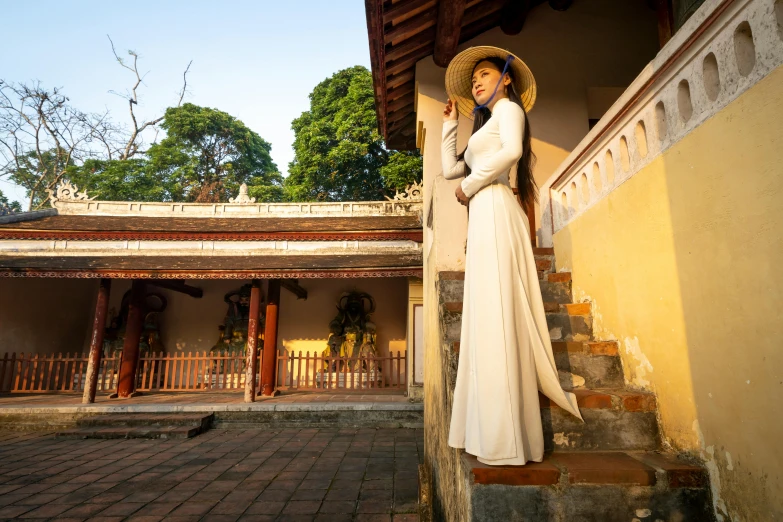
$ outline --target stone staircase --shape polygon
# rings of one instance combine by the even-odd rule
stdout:
[[[570,273],[554,273],[554,249],[534,249],[553,348],[562,386],[576,394],[585,423],[580,422],[540,394],[541,409],[547,453],[543,463],[500,467],[483,465],[472,456],[460,451],[457,462],[439,463],[441,469],[424,471],[435,491],[426,495],[433,507],[423,506],[423,519],[486,521],[625,521],[630,522],[713,521],[708,475],[702,467],[682,461],[662,449],[656,414],[656,403],[654,394],[628,389],[625,385],[617,341],[594,340],[590,303],[572,303]],[[441,360],[445,389],[440,420],[436,420],[438,444],[445,444],[459,352],[464,272],[440,272],[438,287],[443,342]],[[453,490],[460,506],[437,497],[447,497]],[[451,458],[447,451],[442,453],[446,462]]]
[[[135,438],[158,439],[184,439],[191,438],[206,431],[212,426],[214,414],[197,413],[189,414],[183,413],[161,414],[126,413],[122,414],[97,415],[80,419],[78,428],[61,430],[55,433],[57,438],[73,438],[118,439]]]

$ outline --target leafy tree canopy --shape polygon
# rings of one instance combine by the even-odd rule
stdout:
[[[181,106],[168,109],[161,126],[167,133],[166,139],[151,146],[147,154],[151,171],[163,181],[165,190],[174,201],[214,202],[225,201],[237,194],[242,183],[247,183],[251,194],[265,200],[278,201],[282,199],[282,177],[270,155],[271,145],[237,119],[222,111],[188,103]]]
[[[285,181],[285,198],[291,201],[324,201],[379,200],[412,182],[422,179],[422,157],[417,153],[387,150],[377,124],[371,74],[365,67],[356,66],[339,71],[316,86],[310,96],[310,109],[293,121],[295,160],[289,164],[289,174]]]

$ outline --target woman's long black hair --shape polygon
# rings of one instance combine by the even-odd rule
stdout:
[[[512,70],[508,68],[507,73],[511,79],[511,83],[506,87],[509,100],[520,106],[525,114],[525,131],[523,137],[523,153],[517,165],[517,180],[518,198],[526,213],[538,199],[538,188],[533,176],[533,167],[536,159],[531,148],[531,135],[530,124],[518,93],[514,90],[514,79]],[[487,108],[482,108],[475,112],[472,134],[476,133],[491,117],[491,111]],[[501,72],[505,65],[505,61],[499,58],[490,57],[479,60],[474,66],[473,71],[482,61],[487,61],[493,64]],[[464,160],[464,151],[458,156],[458,160]],[[470,168],[466,166],[467,171],[470,175]]]

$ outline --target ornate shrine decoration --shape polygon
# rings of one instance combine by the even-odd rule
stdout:
[[[397,190],[396,189],[394,198],[386,197],[387,200],[392,201],[423,201],[423,182],[414,182],[406,187],[405,191],[402,193]]]
[[[79,192],[77,186],[72,184],[69,180],[62,180],[62,182],[56,186],[55,192],[51,189],[47,188],[46,191],[49,195],[49,200],[53,208],[58,201],[89,201],[93,199],[89,197],[85,191]]]
[[[240,187],[238,196],[235,198],[229,198],[229,203],[242,204],[248,204],[255,203],[256,199],[255,197],[249,197],[247,184],[243,183]]]

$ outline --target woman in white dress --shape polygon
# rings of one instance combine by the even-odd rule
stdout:
[[[553,355],[530,238],[529,223],[520,201],[527,208],[537,200],[537,189],[532,174],[532,155],[526,117],[535,99],[535,80],[526,65],[507,51],[494,47],[470,47],[452,59],[446,73],[446,89],[450,99],[445,107],[442,141],[443,174],[448,179],[464,178],[456,189],[457,200],[469,207],[469,217],[460,352],[448,443],[477,457],[480,462],[492,465],[522,465],[529,461],[541,462],[545,453],[538,391],[542,392],[557,405],[581,419],[575,396],[561,389]],[[465,151],[458,155],[456,149],[458,112],[474,120],[473,131]],[[520,202],[512,193],[509,177],[516,174]]]

